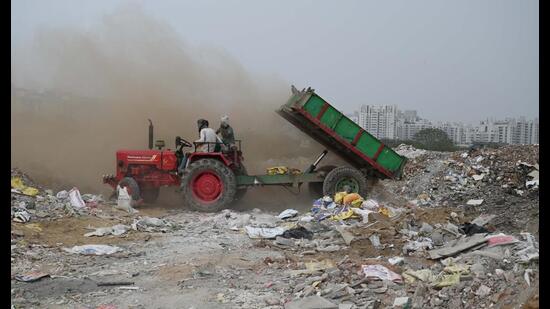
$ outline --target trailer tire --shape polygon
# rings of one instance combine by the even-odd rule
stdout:
[[[227,207],[234,199],[236,192],[236,177],[233,171],[218,160],[210,159],[201,159],[187,166],[182,176],[181,191],[185,203],[191,208],[198,211],[207,212],[216,212]]]
[[[141,195],[145,203],[151,204],[155,203],[159,195],[160,188],[149,188],[145,189],[145,187],[142,191]]]
[[[328,173],[323,183],[323,191],[324,195],[333,196],[337,192],[343,191],[343,186],[347,184],[351,186],[352,192],[357,193],[365,198],[367,194],[367,179],[365,175],[360,171],[354,168],[350,167],[337,167]]]
[[[136,201],[140,200],[141,196],[139,186],[135,179],[131,177],[125,177],[117,184],[121,187],[126,187],[130,196],[132,197],[132,200]],[[117,196],[118,198],[118,193]]]
[[[323,188],[323,182],[310,182],[309,184],[308,182],[308,187],[311,197],[316,199],[321,197],[324,195]],[[337,167],[333,165],[327,165],[320,167],[315,170],[320,173],[325,173],[326,176],[330,171],[331,171]]]

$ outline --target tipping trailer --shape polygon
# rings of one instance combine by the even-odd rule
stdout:
[[[399,178],[407,159],[399,155],[349,119],[310,89],[299,91],[292,85],[292,96],[277,112],[288,121],[350,164],[350,166],[318,166],[329,150],[324,150],[314,162],[302,172],[297,174],[284,174],[248,175],[244,163],[240,139],[234,145],[221,145],[217,143],[190,143],[177,135],[174,150],[164,149],[165,144],[163,140],[157,140],[153,150],[153,126],[151,120],[149,128],[149,150],[119,150],[116,154],[116,175],[103,175],[103,182],[114,188],[118,186],[127,188],[133,200],[138,202],[155,203],[161,186],[179,186],[185,204],[198,211],[217,211],[229,206],[235,201],[243,197],[249,187],[273,185],[298,188],[307,183],[312,193],[317,197],[321,195],[330,195],[340,191],[356,192],[363,196],[367,194],[367,177],[392,178]],[[195,148],[190,152],[186,152],[187,160],[183,169],[178,169],[184,156],[183,147]]]
[[[310,88],[300,91],[293,87],[291,98],[277,111],[280,115],[302,131],[341,157],[351,165],[369,175],[384,179],[389,178],[395,179],[400,178],[407,158],[399,155],[392,149],[355,123],[318,95]]]

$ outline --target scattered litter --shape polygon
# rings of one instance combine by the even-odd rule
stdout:
[[[482,204],[484,200],[482,199],[472,199],[467,201],[467,205],[478,206]]]
[[[461,274],[459,273],[453,273],[455,274],[442,275],[437,278],[434,287],[441,288],[446,287],[453,286],[459,283]]]
[[[125,285],[125,286],[129,285],[133,285],[134,283],[135,282],[125,281],[105,281],[103,282],[96,282],[97,286],[110,286]]]
[[[135,219],[131,226],[133,230],[149,232],[155,232],[159,231],[162,232],[166,232],[170,226],[172,228],[172,224],[161,219],[153,217],[148,217],[146,216],[139,219]]]
[[[32,282],[37,281],[43,278],[51,276],[47,273],[39,272],[32,272],[28,273],[19,275],[16,275],[15,278],[17,281],[28,282]]]
[[[283,234],[285,231],[284,229],[279,227],[271,228],[253,227],[249,226],[245,226],[245,229],[249,237],[253,239],[259,238],[270,239],[274,238]]]
[[[21,210],[23,211],[18,211],[14,213],[14,216],[13,221],[21,223],[25,223],[31,220],[31,215],[25,210]]]
[[[483,179],[485,175],[483,174],[479,174],[481,175],[473,175],[472,177],[475,181],[479,181]]]
[[[374,234],[370,236],[369,239],[374,247],[377,249],[381,248],[381,244],[379,238],[379,236],[375,234]]]
[[[36,196],[39,192],[39,190],[33,187],[26,186],[23,182],[23,180],[19,177],[12,177],[11,180],[11,187],[17,190],[23,194],[25,195],[32,196]]]
[[[335,267],[334,263],[330,260],[326,259],[320,262],[308,262],[304,263],[306,267],[307,270],[311,272],[333,268]]]
[[[110,227],[97,228],[95,231],[84,234],[85,237],[97,236],[102,237],[100,236],[111,235],[118,236],[126,233],[130,228],[129,226],[128,226],[120,224]]]
[[[408,242],[404,245],[402,249],[403,253],[407,254],[408,252],[415,251],[424,250],[428,250],[433,248],[433,240],[429,238],[425,237],[420,237],[416,240],[412,240]]]
[[[87,205],[85,203],[82,199],[81,195],[78,189],[76,188],[74,188],[69,191],[69,197],[70,203],[72,207],[78,209],[83,208]]]
[[[281,219],[285,219],[293,217],[297,215],[298,213],[299,212],[293,209],[286,209],[277,216]]]
[[[61,191],[60,191],[56,194],[56,198],[60,199],[64,200],[62,199],[66,199],[70,196],[69,195],[68,191],[64,190]]]
[[[486,237],[488,245],[488,247],[492,247],[495,246],[512,244],[516,243],[520,240],[512,236],[506,235],[501,233],[501,234],[489,236]]]
[[[429,251],[430,259],[440,259],[438,258],[453,256],[461,252],[481,244],[485,244],[487,240],[483,234],[475,234],[469,237],[465,237],[461,239],[459,239],[457,243],[453,245],[448,245],[442,248]]]
[[[417,271],[409,270],[405,271],[402,275],[405,280],[405,282],[410,283],[408,284],[415,282],[416,280],[420,280],[424,282],[433,282],[435,279],[435,277],[430,269],[423,269],[419,270],[415,270]]]
[[[402,257],[391,257],[393,258],[389,258],[388,261],[391,265],[399,265],[404,263],[404,258]]]
[[[410,298],[408,297],[396,297],[393,304],[393,307],[398,308],[408,308],[408,307],[410,303]]]
[[[69,253],[75,254],[90,255],[109,255],[118,252],[122,250],[121,248],[115,246],[103,245],[93,245],[89,245],[75,246],[71,248],[63,248],[63,250]]]
[[[132,199],[128,192],[126,187],[121,187],[117,185],[117,192],[118,196],[117,200],[117,204],[116,208],[119,209],[124,210],[131,214],[139,212],[137,210],[132,207]]]
[[[338,231],[344,240],[346,244],[347,245],[349,246],[354,239],[355,237],[343,226],[339,225],[334,228]]]
[[[483,227],[476,224],[466,223],[460,227],[460,230],[464,232],[464,234],[468,235],[469,236],[476,234],[483,233],[488,233],[489,231]]]
[[[482,214],[472,221],[471,223],[482,227],[484,226],[497,216],[496,215],[492,215]]]
[[[314,234],[303,227],[300,226],[295,228],[289,229],[285,231],[281,234],[281,237],[285,238],[304,239],[302,238],[308,239],[312,239]]]
[[[385,280],[392,281],[396,283],[403,283],[403,278],[398,274],[381,265],[362,265],[362,270],[366,278],[376,278],[381,280]]]

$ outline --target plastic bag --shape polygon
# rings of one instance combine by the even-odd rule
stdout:
[[[253,239],[258,238],[265,238],[267,239],[274,238],[283,234],[285,230],[284,229],[279,227],[271,228],[263,228],[247,226],[246,225],[245,229],[249,237]]]
[[[77,254],[90,255],[108,255],[121,251],[121,248],[115,246],[101,245],[84,245],[82,246],[75,246],[71,248],[63,248],[63,250],[69,253]]]
[[[352,202],[362,198],[359,194],[355,193],[351,193],[346,195],[343,197],[343,203],[346,205],[351,204]]]
[[[345,192],[339,192],[337,193],[336,193],[334,198],[334,202],[338,204],[342,204],[344,197],[348,194]]]
[[[293,217],[297,215],[298,213],[299,212],[293,209],[286,209],[278,215],[278,218],[283,219],[285,219]]]
[[[80,208],[84,208],[86,206],[84,201],[82,199],[79,190],[76,188],[74,188],[69,191],[69,197],[71,206],[78,209]]]
[[[134,213],[139,212],[133,208],[131,204],[132,203],[132,199],[128,193],[127,189],[124,187],[117,186],[118,197],[117,202],[117,206],[116,208],[127,211],[129,213]]]
[[[372,277],[384,280],[392,281],[396,283],[401,283],[403,282],[403,278],[398,274],[381,265],[362,265],[362,270],[365,275],[366,278]]]

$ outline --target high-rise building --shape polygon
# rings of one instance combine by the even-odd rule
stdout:
[[[347,115],[351,120],[357,123],[371,134],[380,139],[389,139],[412,140],[416,133],[424,129],[431,128],[438,128],[445,132],[450,139],[457,145],[465,146],[470,145],[474,142],[489,143],[514,144],[539,144],[539,119],[527,120],[523,117],[518,119],[508,118],[501,120],[487,119],[482,121],[477,125],[466,125],[462,123],[439,122],[435,124],[425,119],[420,118],[416,110],[409,110],[401,111],[394,105],[375,106],[371,105],[362,105],[360,111]]]
[[[359,125],[377,138],[382,139],[395,139],[397,136],[397,105],[392,105],[374,106],[372,105],[363,105],[359,114]]]
[[[359,112],[355,111],[354,110],[353,114],[347,114],[346,116],[355,123],[358,124],[359,124]]]

